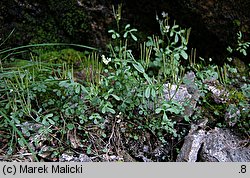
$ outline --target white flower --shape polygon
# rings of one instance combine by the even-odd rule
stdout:
[[[166,27],[165,25],[166,32],[169,32],[170,28],[170,26],[168,24]]]
[[[162,16],[163,18],[168,17],[168,13],[164,12],[162,12]]]
[[[107,65],[111,60],[111,58],[106,58],[105,55],[100,56],[102,57],[102,59],[103,63]]]

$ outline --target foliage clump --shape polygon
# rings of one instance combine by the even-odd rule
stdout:
[[[244,135],[249,135],[249,84],[245,77],[241,80],[240,89],[236,86],[237,78],[231,79],[238,70],[227,64],[221,67],[213,64],[206,66],[196,61],[195,56],[188,55],[188,41],[190,29],[183,29],[175,23],[171,24],[166,13],[162,13],[162,18],[157,17],[162,35],[148,37],[148,40],[140,45],[140,54],[136,55],[130,47],[130,43],[137,43],[137,31],[128,24],[123,27],[120,23],[121,11],[114,11],[117,24],[117,30],[110,30],[111,40],[105,53],[97,54],[96,52],[84,53],[71,49],[65,49],[58,51],[44,51],[35,55],[31,54],[30,59],[18,66],[6,62],[0,63],[0,114],[2,119],[0,125],[6,135],[12,135],[11,142],[8,143],[8,155],[13,154],[15,145],[29,149],[33,154],[37,151],[40,156],[45,153],[53,159],[57,159],[60,154],[70,147],[98,158],[102,155],[121,155],[123,151],[131,152],[130,148],[125,148],[134,145],[140,147],[131,154],[135,154],[147,143],[150,150],[168,149],[168,153],[161,152],[161,159],[152,152],[145,153],[154,160],[167,161],[174,161],[173,152],[178,153],[178,145],[187,133],[192,122],[198,119],[207,117],[214,122],[208,126],[231,127],[237,129]],[[176,86],[176,92],[182,84],[191,83],[183,78],[188,71],[194,71],[196,77],[193,82],[195,89],[199,91],[200,97],[196,98],[198,105],[193,114],[185,115],[185,106],[172,99],[165,100],[163,85]],[[214,90],[225,93],[222,98],[214,95]],[[29,125],[36,125],[36,129],[30,129]],[[32,140],[33,147],[28,143],[28,139]],[[40,146],[45,145],[46,149]]]

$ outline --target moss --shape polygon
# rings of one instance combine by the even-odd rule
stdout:
[[[245,95],[243,94],[244,93],[235,89],[231,89],[231,91],[229,91],[229,95],[228,98],[230,103],[237,103],[245,101],[247,101],[247,99]]]
[[[228,127],[233,128],[239,132],[241,134],[249,134],[249,127],[250,125],[249,116],[250,107],[249,102],[249,98],[243,93],[244,92],[236,89],[238,88],[229,88],[229,93],[227,98],[226,103],[221,103],[219,104],[215,103],[212,97],[212,93],[210,92],[207,93],[204,101],[201,106],[202,114],[202,116],[209,118],[209,123],[208,123],[210,127],[218,126],[221,127]]]
[[[233,63],[233,64],[236,68],[237,70],[240,74],[240,75],[244,76],[248,74],[249,73],[247,73],[249,69],[248,68],[245,63],[238,58],[234,58]]]
[[[85,59],[86,59],[86,54],[82,52],[80,52],[70,48],[66,48],[68,49],[64,49],[57,51],[59,50],[54,51],[44,52],[39,55],[39,59],[42,61],[58,64],[66,63],[70,65],[74,65],[74,67],[78,67],[81,62]]]

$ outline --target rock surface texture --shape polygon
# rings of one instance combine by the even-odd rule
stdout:
[[[184,111],[184,115],[189,116],[190,116],[193,114],[196,107],[197,100],[198,100],[200,96],[199,91],[195,83],[195,75],[193,71],[186,73],[183,80],[185,81],[184,84],[177,85],[169,83],[165,84],[164,85],[164,96],[167,101],[169,101],[171,100],[176,102],[183,106],[184,106],[185,110]]]
[[[177,162],[250,162],[250,149],[249,144],[249,140],[243,140],[238,137],[232,133],[229,129],[225,129],[217,128],[207,131],[202,126],[194,125],[191,129],[189,133],[186,137],[182,148],[177,158]]]

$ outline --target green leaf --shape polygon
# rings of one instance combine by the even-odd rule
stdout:
[[[157,108],[155,111],[156,114],[159,114],[162,110],[162,108]]]
[[[69,85],[67,80],[65,81],[63,81],[59,82],[59,86],[62,87],[63,87],[67,88]]]
[[[154,99],[156,96],[156,92],[154,88],[151,88],[151,95]]]
[[[141,73],[145,73],[145,71],[143,67],[140,63],[136,62],[137,63],[133,63],[133,65],[136,69],[137,71]]]
[[[114,33],[116,31],[112,30],[109,30],[108,33]]]
[[[150,97],[150,87],[148,86],[145,91],[145,97],[148,98]]]
[[[148,84],[150,84],[151,86],[152,82],[151,78],[149,78],[149,76],[145,73],[143,73],[144,78],[147,80]]]
[[[73,130],[75,126],[73,125],[75,124],[69,123],[68,122],[67,127],[69,130]]]
[[[25,145],[25,143],[24,139],[20,138],[18,138],[18,144],[22,147],[26,146]]]
[[[104,115],[107,111],[107,107],[106,105],[103,107],[102,107],[101,111]]]
[[[171,28],[174,29],[179,27],[179,25],[175,25]]]
[[[130,33],[132,38],[133,38],[134,41],[137,41],[137,37],[131,33]]]
[[[114,94],[111,94],[112,98],[113,97],[118,101],[122,100],[120,98],[120,97]]]
[[[62,95],[60,90],[59,89],[56,93],[56,95],[60,97]]]
[[[78,85],[76,85],[75,89],[75,93],[78,94],[80,93],[80,88],[82,88]]]
[[[128,32],[136,32],[138,30],[136,29],[132,29]]]
[[[123,36],[124,38],[128,38],[127,37],[128,32],[125,32]]]
[[[108,136],[104,133],[102,133],[102,137],[105,138]]]
[[[135,139],[133,140],[138,140],[140,138],[136,135],[135,134],[133,138]]]
[[[188,55],[183,49],[181,52],[181,56],[185,59],[188,59]]]
[[[172,106],[170,104],[164,103],[163,106],[165,111],[168,107],[169,108]]]
[[[230,54],[231,53],[233,52],[233,49],[229,46],[228,45],[227,50]]]
[[[54,120],[50,119],[48,119],[48,121],[51,125],[55,125],[55,124]]]
[[[172,29],[170,32],[170,36],[171,38],[174,34],[174,31]]]
[[[109,94],[105,94],[104,99],[107,100],[110,95]]]
[[[88,94],[89,93],[87,89],[82,85],[81,84],[81,89],[83,92]]]
[[[59,119],[59,116],[54,116],[53,119],[55,121],[59,121],[60,117]]]
[[[247,56],[247,54],[246,50],[241,50],[243,55],[246,56]]]
[[[127,30],[130,26],[130,24],[128,24],[125,26],[125,30]]]
[[[46,115],[42,118],[45,120],[51,117],[53,117],[53,113],[51,113]]]
[[[91,154],[92,151],[91,147],[93,146],[90,144],[87,148],[87,154]]]
[[[164,111],[163,117],[163,121],[169,121],[168,117]]]
[[[43,125],[48,126],[49,126],[49,124],[46,119],[43,119],[42,122]]]
[[[115,114],[116,113],[114,109],[110,108],[107,108],[107,111],[113,114]]]
[[[186,115],[185,114],[184,119],[185,121],[190,122],[190,120],[188,116]]]
[[[179,114],[181,112],[175,108],[169,108],[165,110],[168,111],[172,113]]]
[[[98,125],[99,123],[97,119],[94,119],[94,124]]]
[[[114,90],[112,87],[110,90],[109,88],[108,94],[112,93]]]
[[[177,43],[179,39],[178,34],[176,34],[175,37],[175,43]]]
[[[116,35],[114,34],[112,34],[112,38],[115,39],[116,39]]]

